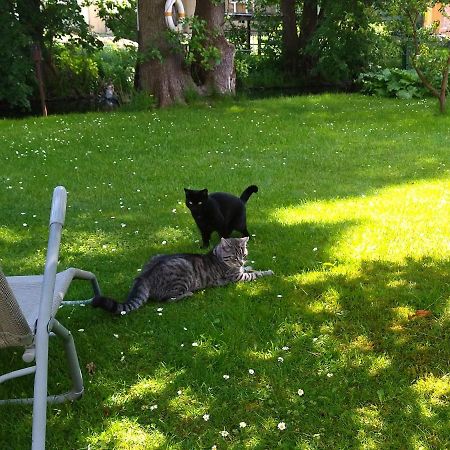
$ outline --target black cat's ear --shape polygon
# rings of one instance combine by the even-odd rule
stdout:
[[[190,189],[184,188],[185,193],[188,194],[186,193],[190,192]]]
[[[206,188],[200,191],[202,195],[203,195],[207,196],[208,194],[208,189]]]

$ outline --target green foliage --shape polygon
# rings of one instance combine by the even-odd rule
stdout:
[[[25,108],[29,108],[29,98],[37,92],[33,71],[34,64],[32,60],[30,48],[32,43],[39,43],[42,50],[44,71],[46,75],[52,74],[53,51],[62,69],[62,80],[54,80],[52,76],[48,81],[49,89],[60,86],[63,93],[69,91],[72,78],[71,73],[76,74],[76,84],[72,90],[82,89],[89,90],[92,84],[92,79],[95,75],[90,61],[82,62],[83,54],[75,54],[75,60],[71,61],[66,58],[67,54],[61,53],[58,43],[63,39],[71,47],[80,47],[91,50],[99,47],[100,43],[91,33],[81,13],[80,6],[76,0],[52,0],[38,1],[18,0],[13,2],[9,1],[0,1],[0,100],[6,101],[9,105]]]
[[[99,76],[98,66],[94,60],[92,53],[81,47],[65,44],[58,44],[53,47],[54,53],[54,61],[57,75],[54,79],[54,83],[47,86],[51,96],[62,98],[77,96],[88,96],[93,95],[97,88]]]
[[[155,100],[153,96],[148,93],[144,91],[133,91],[131,94],[130,100],[126,102],[121,105],[120,110],[126,112],[130,112],[147,111],[155,107]]]
[[[24,31],[23,27],[17,18],[14,4],[7,2],[0,2],[0,102],[5,102],[11,106],[27,109],[30,107],[29,98],[33,90],[34,80],[33,64],[31,56],[30,43],[30,39]]]
[[[425,75],[432,85],[438,89],[440,89],[442,78],[442,72],[449,62],[447,62],[450,55],[450,39],[446,37],[442,37],[435,34],[432,29],[426,28],[419,30],[420,43],[419,52],[415,58],[414,62],[417,66]]]
[[[34,15],[32,19],[34,22],[34,26],[43,30],[43,46],[50,50],[55,42],[64,38],[68,42],[72,45],[82,46],[84,48],[92,50],[101,46],[101,42],[93,35],[81,12],[81,7],[77,0],[41,0],[40,14]]]
[[[366,6],[363,2],[346,1],[342,2],[327,1],[323,2],[324,13],[319,22],[317,30],[306,49],[306,53],[314,57],[317,63],[313,69],[313,74],[326,82],[349,83],[363,70],[367,68],[376,61],[379,55],[373,51],[380,39],[374,26],[377,19],[371,8]]]
[[[217,36],[217,32],[212,32],[208,30],[206,21],[195,16],[184,20],[184,25],[190,28],[191,32],[189,36],[181,32],[171,30],[167,30],[166,34],[167,40],[173,51],[184,55],[184,59],[187,66],[191,67],[196,64],[206,71],[210,70],[220,63],[221,55],[218,48],[211,44],[212,40]]]
[[[404,99],[419,98],[423,97],[427,92],[423,86],[418,76],[414,70],[390,69],[386,68],[378,71],[364,73],[359,76],[358,81],[361,86],[361,92],[371,95],[375,95],[387,97],[395,97]]]
[[[244,89],[251,88],[278,88],[290,83],[281,69],[278,61],[271,60],[260,56],[241,52],[236,52],[235,65],[237,81],[239,87]]]
[[[84,97],[91,96],[103,91],[105,85],[112,82],[116,92],[122,100],[126,100],[131,96],[134,86],[134,73],[137,53],[135,47],[120,47],[115,44],[107,44],[102,48],[95,51],[90,51],[78,46],[58,44],[54,46],[54,64],[57,75],[54,79],[54,83],[48,86],[49,92],[55,97]]]
[[[92,4],[96,6],[100,17],[104,20],[107,26],[113,33],[116,39],[121,39],[123,38],[135,41],[137,42],[137,0],[87,0],[87,3]]]
[[[132,93],[134,88],[134,76],[137,57],[137,49],[133,46],[120,47],[114,44],[104,45],[103,49],[97,51],[94,55],[94,60],[98,66],[99,80],[96,82],[102,84],[112,82],[116,92],[122,100],[128,99]]]

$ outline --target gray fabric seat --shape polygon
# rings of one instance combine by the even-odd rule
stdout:
[[[34,275],[30,276],[11,276],[6,278],[9,285],[30,328],[33,329],[37,320],[39,311],[39,304],[40,294],[43,282],[43,275]],[[93,279],[93,275],[89,272],[74,268],[70,268],[62,272],[56,274],[55,286],[52,303],[52,316],[55,316],[58,309],[63,301],[73,279]]]
[[[59,307],[64,304],[79,304],[88,303],[91,299],[75,301],[66,301],[65,296],[73,279],[90,281],[94,295],[101,294],[95,274],[72,267],[57,274],[57,266],[62,229],[65,217],[67,194],[64,187],[60,186],[54,189],[51,210],[46,261],[43,275],[17,276],[5,277],[0,269],[0,349],[7,347],[24,347],[23,360],[28,363],[35,361],[34,365],[0,375],[0,384],[13,379],[27,375],[34,375],[34,397],[22,398],[0,399],[0,405],[7,403],[33,403],[32,440],[32,450],[45,449],[46,422],[47,403],[57,403],[81,397],[84,391],[83,380],[72,334],[56,318]],[[67,357],[68,370],[72,385],[71,391],[49,396],[47,392],[49,336],[56,336],[62,339]]]

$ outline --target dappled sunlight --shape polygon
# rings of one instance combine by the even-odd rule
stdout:
[[[330,224],[348,221],[356,222],[339,235],[328,250],[329,258],[347,261],[380,259],[387,261],[401,261],[408,257],[420,258],[426,256],[442,259],[447,256],[450,249],[450,221],[444,219],[450,216],[450,182],[444,179],[390,187],[382,189],[371,195],[339,200],[310,202],[301,205],[276,209],[271,215],[272,220],[286,226],[292,226],[304,224]]]
[[[114,254],[119,250],[120,244],[114,240],[112,238],[111,234],[97,229],[95,232],[70,231],[66,230],[64,233],[61,245],[61,253],[69,260],[79,256],[80,254],[93,256],[97,257],[102,256],[110,256]]]
[[[19,233],[15,231],[14,231],[10,228],[1,225],[0,230],[0,241],[2,241],[2,243],[9,244],[16,244],[22,242],[26,239],[24,233]]]
[[[331,287],[326,290],[318,297],[312,301],[308,303],[307,309],[313,313],[322,313],[324,312],[332,314],[337,314],[342,312],[342,307],[339,301],[341,295],[333,288]]]
[[[369,362],[367,369],[367,374],[374,377],[380,375],[384,371],[392,367],[392,362],[391,358],[386,355],[375,355],[370,357],[368,362]]]
[[[380,444],[380,439],[384,426],[382,417],[378,409],[375,405],[368,406],[357,408],[354,413],[354,419],[358,426],[357,439],[359,441],[360,447],[366,450],[374,449],[378,449]]]
[[[166,245],[169,243],[175,243],[180,241],[184,242],[186,239],[186,230],[178,227],[167,226],[152,232],[152,241],[160,242],[162,245]]]
[[[446,408],[450,406],[450,375],[448,374],[438,377],[432,374],[428,374],[416,382],[411,388],[419,397],[419,402],[423,404],[427,414],[431,415],[433,412],[433,408],[438,407]]]
[[[177,395],[168,401],[167,409],[178,416],[182,420],[193,420],[198,419],[209,411],[209,405],[201,402],[195,394],[191,388],[179,390]]]
[[[269,361],[273,359],[274,359],[274,354],[272,350],[259,351],[250,350],[246,352],[245,356],[254,360],[265,361]]]
[[[167,439],[163,433],[152,427],[148,426],[144,427],[135,421],[127,418],[109,420],[105,430],[99,434],[88,438],[89,444],[96,446],[93,448],[113,448],[119,450],[141,450],[160,449],[167,443]]]
[[[112,395],[108,403],[120,406],[121,405],[138,400],[145,400],[147,403],[153,400],[165,390],[166,390],[175,379],[184,372],[184,370],[172,371],[164,367],[159,367],[153,377],[142,378],[129,388],[120,393],[116,393]]]

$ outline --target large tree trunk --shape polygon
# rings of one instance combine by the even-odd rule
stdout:
[[[184,64],[182,55],[173,51],[170,47],[165,35],[167,29],[164,17],[165,0],[138,0],[138,8],[140,32],[139,53],[141,60],[139,67],[139,88],[155,96],[158,105],[162,107],[185,101],[184,94],[187,89],[195,89],[195,85]]]
[[[318,5],[318,0],[304,0],[303,5],[300,27],[299,43],[300,59],[300,66],[302,74],[306,79],[311,78],[311,71],[316,64],[316,58],[309,53],[307,48],[313,38],[317,28],[319,20]],[[322,16],[323,12],[323,8],[320,13]]]
[[[282,50],[283,54],[283,63],[286,70],[291,74],[295,74],[297,71],[299,63],[299,38],[297,32],[296,5],[296,0],[281,0],[280,6],[281,10],[283,31],[282,29],[282,40],[283,46]]]
[[[235,50],[234,45],[228,42],[224,35],[225,8],[223,2],[218,4],[213,0],[202,0],[197,2],[196,11],[196,15],[201,19],[205,20],[207,24],[207,30],[209,37],[205,45],[211,45],[219,49],[221,57],[219,64],[215,65],[211,70],[205,71],[200,70],[203,86],[206,92],[213,92],[223,94],[235,94],[236,76],[234,62]]]

